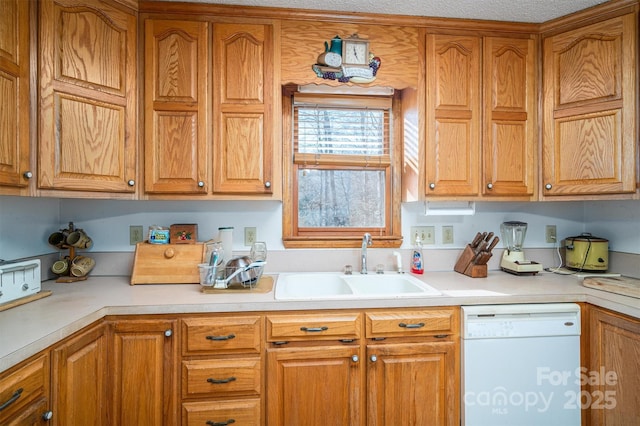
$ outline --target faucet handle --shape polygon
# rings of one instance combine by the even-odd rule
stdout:
[[[347,275],[352,275],[352,265],[348,264],[344,266],[344,274]]]

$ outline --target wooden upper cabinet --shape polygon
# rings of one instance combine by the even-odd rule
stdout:
[[[24,188],[28,186],[30,176],[30,148],[29,125],[30,109],[29,105],[30,71],[29,46],[30,42],[29,19],[29,7],[31,3],[23,0],[3,0],[2,5],[2,13],[0,13],[0,77],[0,95],[3,101],[0,110],[0,187],[4,185],[19,188]],[[0,189],[1,193],[5,193],[5,189]]]
[[[426,168],[426,185],[425,190],[427,196],[470,196],[477,195],[479,191],[480,165],[480,136],[481,132],[480,113],[480,79],[481,37],[428,34],[426,42],[427,55],[426,64],[427,85],[426,94],[426,158],[424,159]]]
[[[484,41],[484,124],[482,148],[483,181],[482,195],[487,196],[534,196],[536,187],[537,153],[538,141],[535,110],[537,105],[536,78],[536,53],[534,40],[530,38],[525,39],[486,37]]]
[[[213,194],[271,194],[274,189],[272,179],[274,163],[274,75],[274,27],[269,24],[253,24],[218,23],[214,25],[213,72]]]
[[[638,17],[635,12],[545,38],[543,47],[544,101],[543,168],[543,195],[586,195],[632,193],[636,191],[637,129],[637,71]]]
[[[116,0],[41,0],[40,4],[40,110],[38,186],[43,189],[121,193],[134,193],[136,174],[136,113],[137,107],[136,84],[137,19],[134,12],[126,13]]]
[[[145,24],[145,88],[144,102],[145,118],[145,193],[179,193],[206,194],[210,188],[207,167],[207,128],[208,48],[208,26],[207,22],[177,21],[146,19]]]

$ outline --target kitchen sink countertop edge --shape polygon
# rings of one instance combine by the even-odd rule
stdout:
[[[76,283],[58,283],[49,280],[42,283],[42,290],[52,290],[51,296],[0,312],[0,373],[107,315],[148,314],[178,314],[301,310],[452,306],[486,304],[573,302],[586,302],[640,319],[640,299],[583,287],[577,277],[545,273],[534,276],[515,276],[499,271],[490,271],[488,277],[475,279],[453,272],[429,272],[417,277],[444,294],[439,296],[399,298],[308,300],[275,300],[273,291],[266,293],[253,292],[221,294],[204,294],[198,284],[129,285],[130,278],[125,276],[98,276]],[[502,295],[472,295],[475,290],[501,293]]]

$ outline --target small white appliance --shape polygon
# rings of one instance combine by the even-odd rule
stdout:
[[[505,248],[501,261],[500,266],[503,271],[518,275],[531,275],[536,274],[542,270],[542,266],[540,263],[525,259],[523,248],[522,249],[527,229],[527,223],[516,221],[509,221],[501,224],[500,230],[502,237],[502,241]]]
[[[0,263],[0,305],[18,299],[38,293],[41,289],[40,259],[33,259],[31,260]]]
[[[491,305],[463,306],[462,355],[462,426],[581,426],[581,411],[580,328],[580,307],[572,302],[544,304]]]

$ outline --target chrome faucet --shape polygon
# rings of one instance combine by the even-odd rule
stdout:
[[[367,274],[367,246],[372,244],[371,234],[366,232],[363,236],[361,250],[361,274]]]

